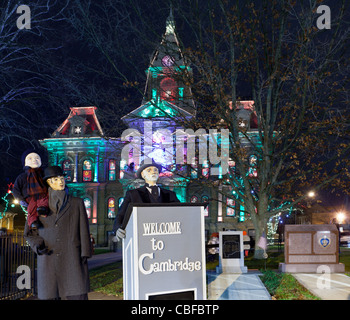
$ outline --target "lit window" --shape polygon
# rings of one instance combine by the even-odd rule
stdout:
[[[249,160],[249,165],[248,176],[251,177],[256,178],[257,176],[257,168],[256,170],[257,164],[257,160],[258,160],[257,156],[253,154],[254,155],[250,155]]]
[[[114,160],[109,160],[108,171],[108,177],[109,181],[115,181],[116,179],[116,161]]]
[[[204,216],[207,216],[205,217],[209,216],[209,204],[205,207],[204,212]],[[209,201],[209,197],[207,196],[202,196],[202,202],[204,203],[208,203]]]
[[[65,174],[65,181],[67,182],[71,182],[72,180],[72,162],[68,159],[63,161],[62,166],[63,173]]]
[[[192,196],[190,200],[191,203],[194,203],[198,202],[198,197],[196,196]]]
[[[92,218],[91,217],[91,200],[88,198],[84,198],[84,204],[85,206],[88,219]]]
[[[83,163],[83,180],[84,182],[88,182],[92,181],[92,162],[89,160],[85,160]]]
[[[226,215],[229,216],[235,216],[235,203],[234,199],[228,198],[227,197],[226,203],[227,207],[226,205]]]
[[[202,176],[206,178],[209,178],[209,174],[210,170],[209,168],[209,164],[208,160],[204,160],[203,164],[202,165]]]
[[[115,212],[115,199],[112,197],[111,196],[108,200],[108,206],[107,215],[109,219],[114,219],[116,215]]]
[[[120,179],[123,179],[126,171],[127,171],[128,166],[126,161],[125,160],[121,160],[120,163]]]
[[[242,222],[245,221],[245,217],[244,206],[242,205],[240,205],[239,220],[240,221]]]

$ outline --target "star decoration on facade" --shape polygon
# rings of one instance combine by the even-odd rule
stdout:
[[[83,131],[82,130],[81,126],[78,126],[74,128],[74,132],[75,134],[79,134]]]

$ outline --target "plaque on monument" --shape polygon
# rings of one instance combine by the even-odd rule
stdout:
[[[284,251],[285,259],[285,263],[281,263],[279,267],[282,272],[298,273],[299,272],[318,272],[318,270],[324,270],[326,266],[329,272],[345,272],[344,265],[345,264],[339,263],[339,246],[338,231],[336,226],[331,224],[325,225],[285,225],[285,246]]]
[[[244,251],[243,242],[243,231],[220,231],[219,234],[219,265],[217,268],[218,273],[247,273],[247,268],[244,264],[244,256],[243,249]]]
[[[241,255],[240,254],[241,249],[240,246],[240,235],[234,234],[230,235],[223,235],[223,242],[222,240],[223,248],[223,259],[231,259],[233,258],[240,259]]]

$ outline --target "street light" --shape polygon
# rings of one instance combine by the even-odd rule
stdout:
[[[312,198],[315,197],[315,192],[314,191],[310,191],[308,194],[308,197]]]
[[[339,224],[342,224],[343,223],[345,219],[345,215],[344,212],[341,212],[337,213],[337,217],[336,215]]]

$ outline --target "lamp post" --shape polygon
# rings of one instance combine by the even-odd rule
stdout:
[[[341,237],[340,234],[343,228],[340,225],[344,222],[345,218],[345,216],[344,212],[341,211],[336,214],[337,224],[336,224],[338,228],[338,235],[339,251],[339,255],[340,253],[340,246],[341,242],[340,241]]]

